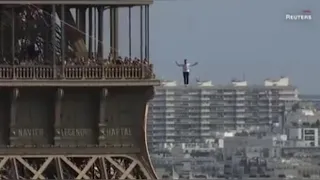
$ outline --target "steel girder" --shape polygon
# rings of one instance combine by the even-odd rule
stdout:
[[[148,173],[147,168],[145,168],[145,164],[141,161],[128,155],[121,154],[116,155],[46,155],[32,155],[0,156],[0,179],[152,179],[152,175]]]

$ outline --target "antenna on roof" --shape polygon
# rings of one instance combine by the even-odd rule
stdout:
[[[243,81],[246,81],[245,73],[243,71],[242,77],[243,75],[242,79],[243,77]]]

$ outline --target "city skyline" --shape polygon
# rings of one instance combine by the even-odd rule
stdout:
[[[319,75],[318,70],[320,53],[318,49],[320,45],[320,20],[319,16],[320,6],[320,1],[313,0],[307,1],[291,0],[277,1],[273,0],[265,1],[258,1],[250,0],[238,1],[186,0],[166,1],[156,0],[150,9],[151,17],[150,35],[151,39],[151,59],[154,64],[158,78],[180,80],[182,79],[181,70],[175,66],[174,61],[182,62],[185,57],[192,62],[199,62],[198,66],[192,69],[191,79],[212,80],[214,84],[224,84],[234,78],[241,79],[245,73],[246,80],[255,84],[260,82],[267,78],[277,78],[281,76],[288,76],[294,85],[298,87],[299,91],[304,94],[320,94],[320,87],[315,81]],[[299,12],[306,9],[312,11],[312,20],[299,22],[285,20],[285,14]]]
[[[243,86],[265,86],[266,81],[279,81],[279,80],[288,78],[289,84],[285,86],[291,86],[295,87],[295,85],[290,83],[291,80],[290,77],[282,76],[281,77],[273,78],[266,78],[262,81],[256,83],[254,82],[250,82],[242,78],[236,78],[230,79],[230,80],[220,84],[218,84],[209,79],[204,80],[200,79],[196,79],[189,84],[188,86],[195,86],[193,85],[199,86],[197,85],[202,86],[204,82],[204,84],[209,84],[206,86],[225,86],[234,85],[234,87],[236,83],[243,83],[246,85],[240,85]],[[177,78],[178,79],[161,79],[161,80],[163,84],[170,83],[174,83],[175,85],[173,86],[185,86],[182,80]]]

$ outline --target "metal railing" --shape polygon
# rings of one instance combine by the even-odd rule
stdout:
[[[80,80],[87,80],[110,79],[154,79],[153,69],[152,65],[148,64],[143,64],[135,65],[128,65],[65,65],[61,66],[35,65],[13,65],[15,66],[7,65],[0,65],[0,79],[15,79],[38,80],[57,79]]]

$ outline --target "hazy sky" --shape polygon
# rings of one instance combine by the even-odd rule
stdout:
[[[181,70],[175,66],[174,61],[181,61],[186,58],[193,62],[199,61],[199,65],[192,69],[192,79],[199,78],[203,80],[212,80],[214,84],[228,84],[232,78],[242,78],[244,73],[247,81],[251,84],[262,84],[265,78],[276,78],[282,76],[289,76],[293,85],[297,85],[302,93],[320,93],[320,0],[203,0],[156,0],[150,10],[150,19],[151,57],[156,69],[157,76],[160,78],[181,80]],[[285,21],[285,13],[299,13],[305,9],[312,10],[313,21]]]

